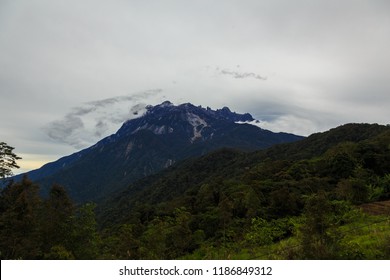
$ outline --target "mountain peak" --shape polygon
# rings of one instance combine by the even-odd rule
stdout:
[[[243,114],[239,114],[235,112],[233,112],[226,106],[221,109],[217,110],[217,113],[226,118],[235,122],[248,122],[256,120],[248,113]]]
[[[171,102],[169,101],[165,101],[159,105],[156,106],[163,107],[171,107],[175,105]]]
[[[227,107],[220,109],[214,110],[208,107],[196,106],[190,103],[184,103],[176,106],[171,101],[165,101],[162,103],[154,106],[148,105],[146,113],[138,118],[127,121],[117,133],[121,135],[132,135],[142,130],[148,130],[158,135],[165,134],[172,134],[182,139],[184,138],[192,143],[196,140],[205,140],[213,136],[213,132],[220,127],[237,122],[254,121],[253,117],[249,114],[241,114],[233,112]]]
[[[182,111],[195,113],[200,114],[205,114],[212,117],[217,118],[222,118],[231,121],[235,122],[240,121],[244,122],[247,121],[254,121],[254,119],[249,113],[239,114],[241,113],[232,112],[229,107],[224,107],[221,109],[214,110],[209,107],[204,108],[200,105],[196,106],[190,103],[184,103],[176,106],[172,102],[168,101],[164,101],[164,102],[155,106],[150,105],[147,107],[148,111],[155,113],[156,110],[166,109],[168,112],[174,110],[178,111],[182,110]]]

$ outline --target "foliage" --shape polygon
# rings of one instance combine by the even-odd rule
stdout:
[[[339,242],[340,234],[337,229],[332,216],[333,211],[331,203],[323,192],[310,196],[307,200],[305,205],[303,217],[304,217],[303,223],[299,229],[300,233],[299,237],[301,246],[301,258],[306,259],[332,259],[336,258],[339,251]]]
[[[14,148],[8,145],[4,142],[0,142],[0,179],[4,179],[6,177],[13,176],[12,169],[16,169],[19,168],[19,167],[15,161],[22,158],[18,156],[13,152]]]
[[[41,247],[42,243],[39,230],[40,216],[40,211],[42,203],[38,193],[38,186],[34,184],[25,177],[21,182],[10,185],[3,189],[1,193],[0,207],[1,211],[0,220],[0,251],[2,254],[2,258],[9,259],[16,259],[21,258],[28,259],[32,259],[41,254]]]
[[[0,247],[1,257],[6,259],[94,259],[98,257],[99,236],[96,229],[96,224],[93,204],[87,204],[80,207],[76,210],[76,206],[72,203],[63,187],[56,185],[52,187],[49,198],[43,199],[39,196],[39,186],[33,183],[25,176],[22,181],[17,183],[11,183],[1,191],[0,202]]]
[[[285,228],[276,220],[269,222],[262,218],[253,218],[251,224],[249,231],[245,236],[245,240],[247,241],[248,245],[254,245],[258,246],[271,244],[277,240],[280,240],[286,233]]]

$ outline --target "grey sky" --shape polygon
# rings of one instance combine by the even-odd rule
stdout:
[[[390,1],[380,0],[323,0],[268,0],[163,1],[135,0],[67,0],[0,0],[0,139],[15,147],[15,151],[25,159],[20,162],[24,171],[91,145],[101,138],[115,132],[126,118],[131,118],[147,104],[156,104],[167,99],[177,104],[187,102],[214,108],[228,106],[234,111],[251,113],[264,128],[307,135],[349,122],[389,123],[390,90]]]

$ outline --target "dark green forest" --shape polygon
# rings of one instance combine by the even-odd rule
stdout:
[[[103,200],[77,205],[69,197],[64,186],[54,185],[46,198],[39,195],[39,186],[26,178],[19,182],[11,182],[0,192],[0,259],[390,259],[390,207],[390,131],[390,127],[373,124],[348,124],[323,133],[314,134],[298,142],[277,145],[265,150],[250,152],[228,149],[221,149],[199,158],[186,160],[152,176],[140,180]],[[371,211],[379,200],[386,206],[378,212]]]

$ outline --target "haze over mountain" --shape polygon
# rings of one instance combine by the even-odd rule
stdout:
[[[255,121],[249,113],[241,114],[233,112],[227,107],[216,110],[200,107],[187,103],[176,106],[167,101],[155,106],[148,106],[146,113],[138,118],[129,120],[114,134],[101,140],[93,146],[45,165],[39,169],[16,176],[16,181],[26,174],[31,179],[39,183],[43,194],[47,193],[49,188],[55,183],[65,186],[73,199],[79,202],[99,199],[121,188],[138,179],[155,173],[174,164],[183,159],[204,155],[209,152],[225,147],[249,151],[267,148],[275,144],[297,141],[304,137],[286,133],[274,133],[246,123]]]

